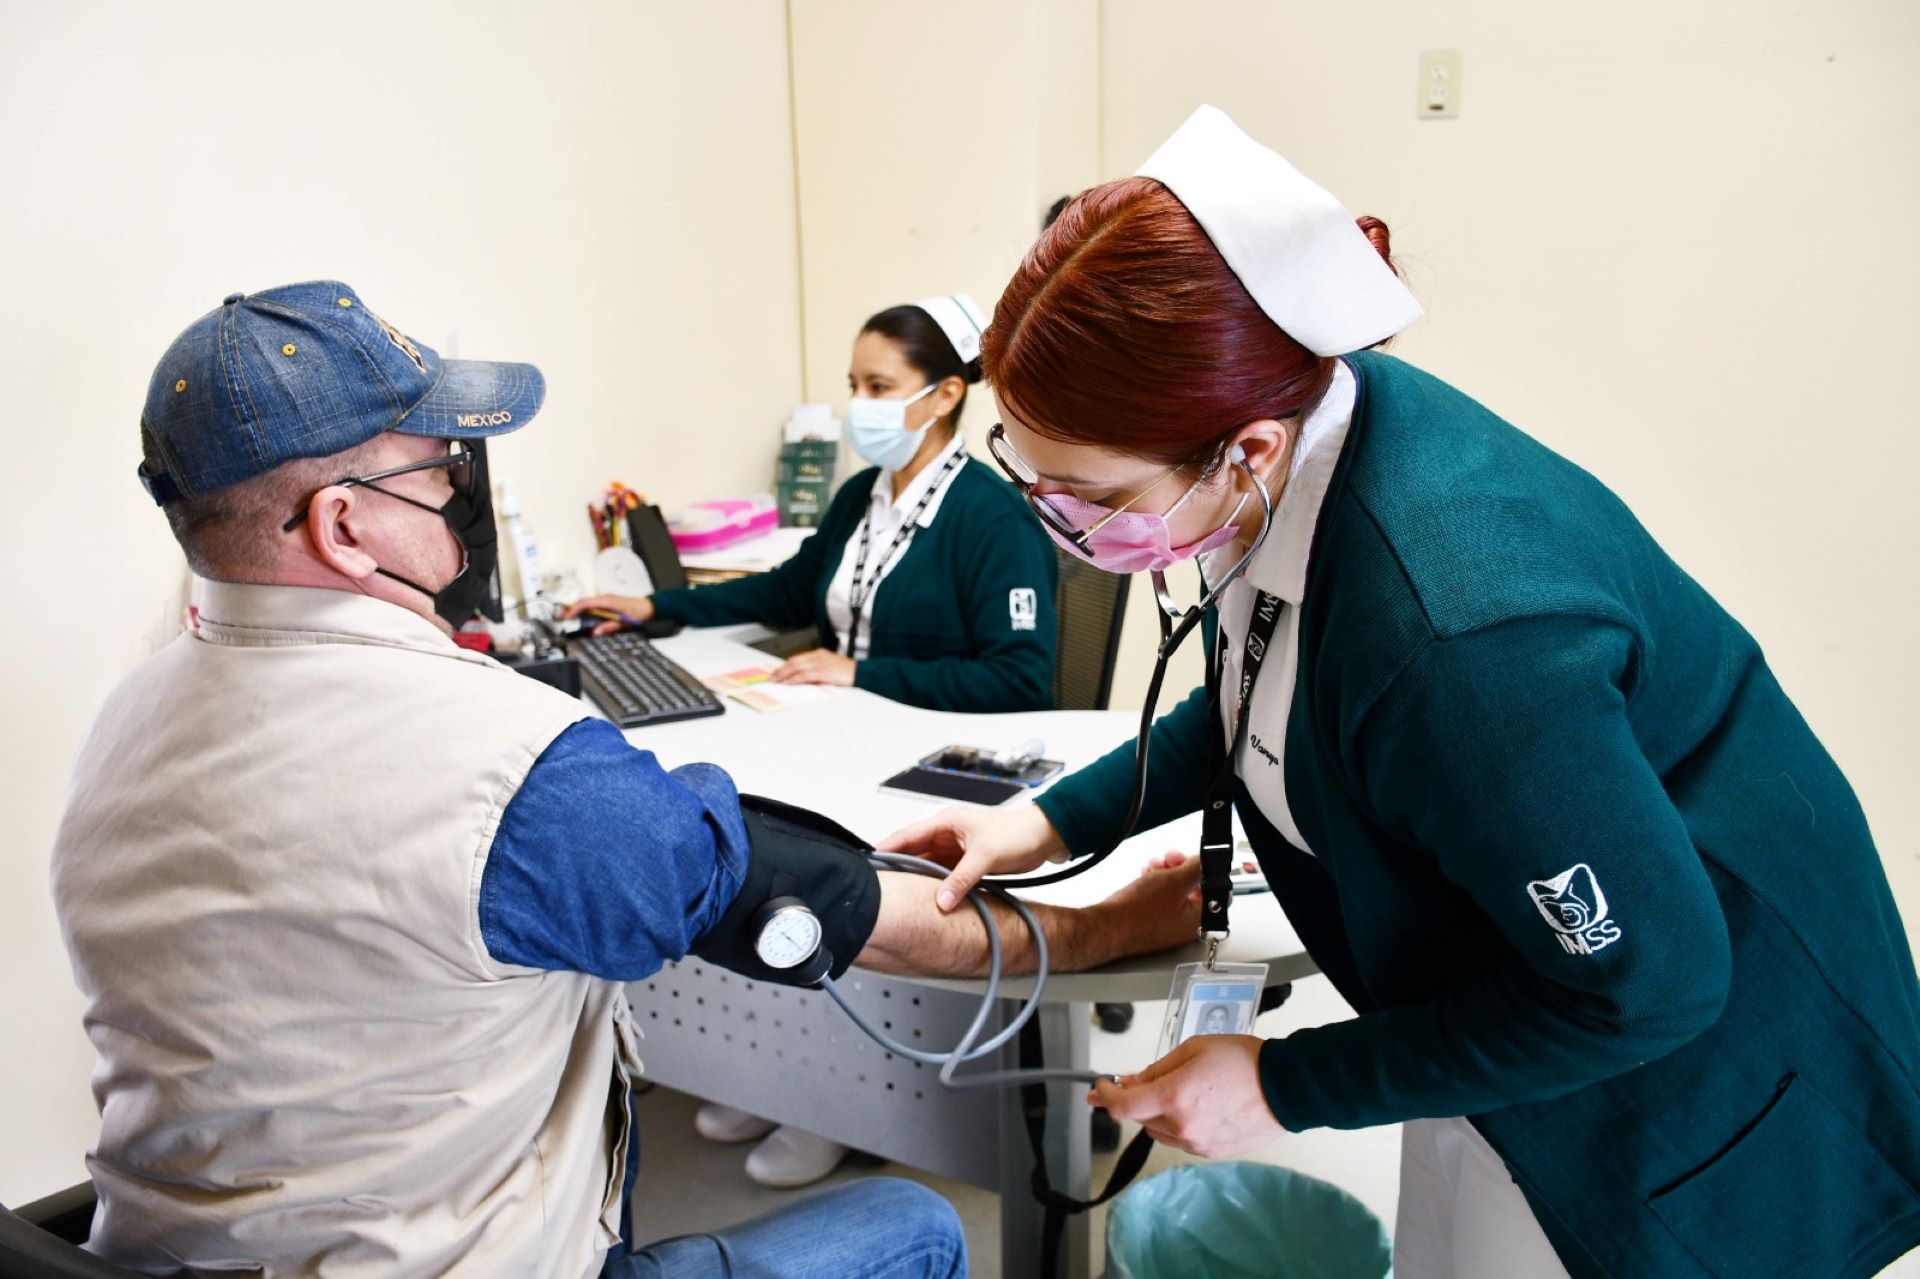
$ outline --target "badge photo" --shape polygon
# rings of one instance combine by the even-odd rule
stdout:
[[[1191,963],[1176,967],[1158,1052],[1161,1057],[1186,1040],[1198,1035],[1251,1033],[1269,968],[1264,964],[1230,963]]]

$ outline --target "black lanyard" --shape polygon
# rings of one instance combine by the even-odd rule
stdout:
[[[1233,839],[1231,818],[1235,779],[1234,762],[1248,728],[1249,712],[1255,686],[1278,625],[1284,602],[1266,591],[1257,592],[1244,650],[1238,711],[1228,738],[1220,686],[1224,664],[1224,633],[1209,655],[1206,684],[1210,711],[1213,770],[1202,818],[1201,861],[1203,905],[1202,932],[1226,934],[1232,893],[1231,876]]]
[[[964,448],[958,448],[948,459],[920,499],[876,566],[871,580],[867,580],[865,571],[870,547],[872,514],[871,509],[861,525],[859,547],[849,588],[850,623],[844,652],[848,658],[856,658],[856,641],[865,607],[890,561],[912,537],[920,518],[951,477],[965,462],[968,456]]]

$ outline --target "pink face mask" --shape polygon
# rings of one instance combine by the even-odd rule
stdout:
[[[1238,531],[1232,522],[1246,502],[1244,493],[1226,524],[1194,542],[1173,547],[1167,518],[1183,505],[1195,490],[1191,488],[1164,514],[1123,510],[1119,512],[1063,494],[1049,494],[1037,496],[1072,528],[1084,532],[1090,529],[1084,553],[1045,521],[1041,522],[1056,542],[1069,552],[1083,556],[1100,569],[1117,574],[1130,574],[1144,570],[1161,571],[1231,542]]]

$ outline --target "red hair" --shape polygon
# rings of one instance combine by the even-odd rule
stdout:
[[[1175,465],[1216,467],[1232,434],[1251,420],[1289,418],[1313,406],[1333,378],[1334,359],[1313,355],[1266,316],[1182,203],[1157,180],[1132,176],[1092,188],[1075,198],[1029,251],[999,300],[983,341],[983,370],[1004,403],[1038,434],[1065,442],[1103,446]],[[1384,259],[1389,251],[1387,226],[1365,216],[1357,221]]]

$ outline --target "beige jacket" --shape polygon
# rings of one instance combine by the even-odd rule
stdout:
[[[498,820],[537,757],[583,710],[579,702],[458,648],[423,617],[371,598],[324,590],[209,584],[200,626],[142,665],[110,697],[80,751],[53,857],[53,891],[98,1057],[93,1083],[103,1128],[88,1165],[101,1198],[91,1248],[120,1265],[158,1274],[182,1270],[328,1276],[591,1276],[616,1238],[637,1036],[618,985],[584,975],[494,963],[480,938],[475,902]]]

